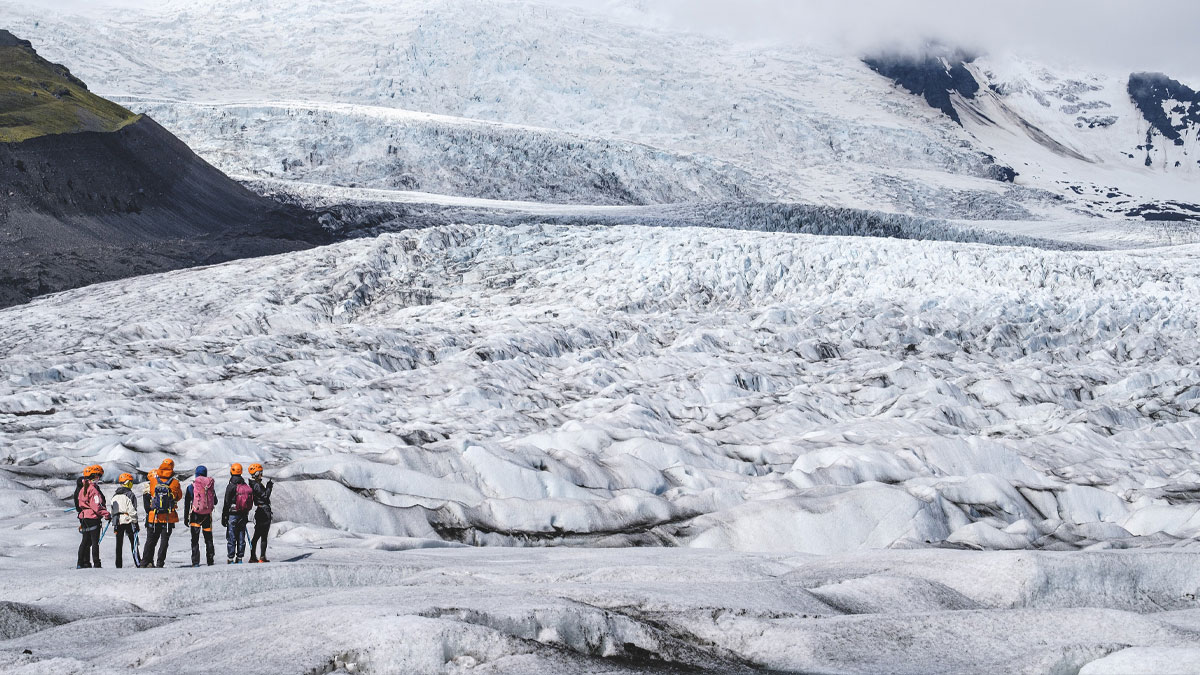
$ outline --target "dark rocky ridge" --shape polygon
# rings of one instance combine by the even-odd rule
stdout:
[[[1200,93],[1162,73],[1153,73],[1144,72],[1131,74],[1126,88],[1136,106],[1150,125],[1165,137],[1174,141],[1176,145],[1183,145],[1182,133],[1192,126],[1200,126]],[[1170,111],[1180,116],[1179,122],[1174,122],[1163,105],[1164,101],[1177,101]]]
[[[19,47],[32,49],[32,45],[29,41],[18,38],[10,32],[0,28],[0,47]]]
[[[870,56],[863,59],[864,63],[873,70],[890,79],[910,92],[925,98],[929,105],[941,111],[961,125],[961,120],[951,101],[951,93],[957,93],[968,99],[974,98],[980,87],[965,65],[977,57],[963,50],[932,47],[923,54],[902,54],[898,53]]]
[[[48,134],[17,142],[0,143],[0,307],[21,303],[35,296],[117,278],[306,248],[331,241],[310,212],[253,194],[197,156],[181,141],[150,119],[144,117],[115,131]],[[1,39],[28,45],[4,32]]]
[[[923,97],[930,106],[942,112],[961,126],[963,122],[953,104],[952,95],[956,93],[967,99],[974,99],[981,87],[966,65],[977,58],[976,54],[960,49],[953,49],[931,44],[923,53],[885,53],[862,58],[863,62],[874,71],[888,78],[911,93]],[[1018,173],[1011,167],[996,163],[993,156],[985,154],[984,159],[989,166],[989,177],[1004,182],[1013,182]]]

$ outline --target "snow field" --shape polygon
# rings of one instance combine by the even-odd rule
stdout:
[[[146,470],[170,454],[182,471],[199,462],[216,472],[232,461],[262,461],[278,480],[276,520],[355,533],[481,544],[663,545],[816,553],[942,544],[986,549],[1130,547],[1185,543],[1200,525],[1191,492],[1198,481],[1192,457],[1200,399],[1194,246],[1157,249],[1143,254],[1064,252],[945,243],[660,227],[446,226],[355,241],[303,253],[116,282],[54,296],[3,312],[10,328],[0,338],[0,412],[6,413],[0,462],[62,496],[79,467],[100,461],[109,471]]]

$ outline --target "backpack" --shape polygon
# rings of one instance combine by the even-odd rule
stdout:
[[[75,509],[77,513],[81,513],[86,505],[81,502],[80,498],[84,485],[84,479],[80,477],[77,478],[76,487],[74,493]]]
[[[156,482],[151,498],[150,510],[155,513],[160,514],[166,514],[175,511],[175,501],[170,489],[170,484],[160,480]]]
[[[209,515],[213,512],[216,500],[215,498],[214,481],[211,477],[199,476],[194,479],[193,486],[193,494],[192,513],[203,515]]]
[[[253,505],[253,490],[251,486],[245,483],[237,484],[233,509],[236,513],[248,513]]]

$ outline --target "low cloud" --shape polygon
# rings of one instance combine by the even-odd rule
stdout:
[[[637,11],[650,23],[670,25],[742,41],[821,45],[858,55],[886,49],[915,49],[931,40],[988,53],[1014,53],[1058,64],[1117,71],[1156,70],[1195,81],[1200,71],[1200,3],[1196,0],[1009,0],[989,3],[965,0],[609,0],[607,8],[627,19]]]

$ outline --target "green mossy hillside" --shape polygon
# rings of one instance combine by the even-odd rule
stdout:
[[[16,38],[6,30],[0,30],[0,143],[18,142],[45,135],[72,133],[84,131],[116,131],[141,117],[123,107],[93,94],[63,66],[51,63],[37,55],[28,42]]]

